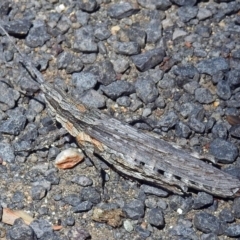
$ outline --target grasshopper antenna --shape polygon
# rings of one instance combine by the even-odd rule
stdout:
[[[17,51],[19,54],[21,58],[21,62],[27,69],[31,74],[36,76],[36,80],[39,84],[43,84],[45,81],[42,75],[37,69],[31,62],[21,51],[15,43],[12,38],[5,29],[1,23],[0,24],[0,28],[9,39],[9,40],[14,47]]]

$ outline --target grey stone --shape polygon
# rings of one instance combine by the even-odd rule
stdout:
[[[210,205],[213,204],[213,196],[207,193],[203,192],[199,192],[196,198],[194,198],[193,208],[195,209],[199,209]]]
[[[60,178],[57,174],[56,170],[52,168],[52,169],[47,170],[45,173],[45,180],[49,182],[53,185],[58,185],[60,181]]]
[[[120,81],[116,81],[106,86],[102,86],[101,89],[107,96],[114,100],[121,96],[127,96],[135,92],[135,90],[134,86],[130,83],[126,81],[122,80],[118,80]]]
[[[99,93],[96,91],[92,89],[85,91],[79,98],[79,99],[82,103],[86,105],[90,108],[102,108],[106,105],[104,97]]]
[[[161,197],[165,197],[168,196],[168,192],[165,191],[159,188],[153,186],[142,184],[140,188],[145,194],[153,195]]]
[[[137,0],[137,1],[142,7],[153,10],[156,9],[164,11],[168,9],[172,5],[171,1],[167,0]]]
[[[145,104],[153,102],[157,99],[158,95],[158,91],[156,87],[154,82],[151,80],[146,78],[142,79],[141,78],[136,81],[135,86],[137,95]]]
[[[151,234],[151,232],[149,230],[145,229],[138,225],[135,227],[136,234],[137,233],[138,233],[140,237],[144,239],[148,238]]]
[[[131,42],[114,42],[113,45],[114,51],[119,54],[127,55],[128,56],[135,55],[140,53],[140,47],[137,42],[133,42],[129,41]]]
[[[35,81],[30,78],[26,77],[22,77],[18,83],[19,84],[21,89],[28,92],[28,93],[32,93],[30,94],[37,92],[39,89],[39,84]]]
[[[95,205],[101,202],[101,196],[99,192],[93,187],[86,187],[82,189],[80,195],[82,203],[84,201],[89,201],[93,204]]]
[[[179,6],[194,6],[196,4],[197,0],[171,0],[171,2]]]
[[[175,125],[178,121],[178,116],[174,113],[176,112],[170,111],[168,112],[162,116],[160,120],[158,121],[157,126],[162,128],[163,131],[164,129],[164,131],[169,129],[175,126]]]
[[[79,0],[78,3],[79,8],[82,10],[90,13],[93,12],[98,9],[99,5],[98,7],[98,2],[95,0],[89,0],[87,1],[83,0]]]
[[[198,133],[203,133],[205,130],[205,124],[200,121],[194,117],[191,117],[189,120],[188,124],[190,128],[194,131]]]
[[[25,19],[19,19],[17,20],[13,20],[4,25],[5,30],[11,35],[18,37],[25,37],[28,33],[32,24],[29,20]]]
[[[19,135],[21,131],[25,128],[27,118],[23,115],[19,115],[19,116],[10,117],[9,119],[1,122],[0,125],[0,132],[3,133],[14,135]]]
[[[119,3],[113,4],[109,7],[107,11],[109,16],[113,18],[120,19],[125,18],[137,13],[140,10],[136,8],[135,8],[128,2],[121,2]]]
[[[187,65],[185,66],[178,66],[178,67],[173,70],[175,71],[173,71],[176,76],[181,76],[181,77],[193,79],[195,76],[196,75],[198,74],[198,70],[192,65]]]
[[[4,142],[0,143],[0,156],[3,161],[9,162],[11,163],[15,161],[15,156],[13,147],[10,144],[6,143],[2,143]]]
[[[98,39],[102,41],[106,40],[107,39],[111,36],[111,33],[106,26],[100,26],[96,28],[94,32],[94,36]]]
[[[115,58],[112,62],[112,63],[114,67],[114,71],[118,73],[122,73],[126,71],[129,67],[129,62],[126,58],[119,56],[118,56],[116,60]]]
[[[233,205],[232,210],[233,208],[233,213],[235,218],[240,219],[240,197],[238,197],[234,199]]]
[[[155,48],[155,49],[147,51],[138,55],[132,56],[131,58],[133,62],[140,71],[147,71],[147,70],[152,68],[161,63],[163,59],[165,56],[165,52],[163,49],[159,48]]]
[[[83,202],[82,202],[74,207],[72,208],[74,209],[72,209],[74,213],[77,213],[84,212],[88,211],[92,209],[93,203],[89,201],[85,201]]]
[[[90,14],[86,12],[80,11],[82,10],[77,10],[76,13],[77,23],[78,21],[81,25],[85,26],[88,22],[90,17]]]
[[[159,41],[162,36],[162,31],[161,22],[158,20],[151,20],[145,27],[144,29],[147,35],[147,40],[146,38],[147,43],[155,43]]]
[[[44,219],[36,219],[31,222],[29,226],[33,229],[35,234],[36,234],[36,235],[39,240],[44,234],[48,233],[50,236],[53,231],[52,227],[48,221]]]
[[[129,40],[134,42],[138,43],[140,47],[144,47],[146,42],[146,33],[143,29],[139,27],[134,26],[130,28],[127,31],[127,33]]]
[[[81,203],[81,199],[79,195],[80,194],[76,194],[72,193],[74,194],[69,194],[63,198],[63,200],[65,203],[75,207],[76,206],[80,204]]]
[[[206,26],[197,26],[195,32],[197,34],[202,37],[207,38],[209,38],[212,32],[210,27]]]
[[[224,139],[226,140],[228,136],[228,131],[226,125],[223,123],[218,123],[214,125],[212,129],[213,139],[219,138]]]
[[[76,85],[77,90],[81,93],[87,90],[91,89],[95,87],[97,83],[98,77],[94,74],[90,72],[84,72],[86,71],[78,73],[73,73],[72,76],[72,83],[75,87]]]
[[[182,224],[178,224],[176,225],[172,228],[169,231],[169,235],[173,237],[174,236],[178,236],[183,239],[195,240],[199,239],[194,231],[195,230],[190,227],[186,226]],[[189,238],[187,237],[192,236]]]
[[[231,89],[235,89],[236,87],[240,86],[240,70],[236,69],[234,69],[230,70],[227,74],[227,81]]]
[[[219,214],[219,219],[222,221],[229,223],[233,222],[235,219],[233,213],[230,209],[224,208]]]
[[[76,40],[73,45],[73,47],[74,51],[78,52],[91,53],[97,53],[98,51],[98,47],[97,43],[95,43],[94,39],[89,38],[87,39]]]
[[[32,48],[40,47],[44,45],[46,41],[47,41],[50,39],[50,35],[47,32],[46,26],[45,26],[44,22],[40,20],[36,20],[34,23],[34,26],[30,29],[28,34],[26,38],[26,45]]]
[[[208,233],[210,234],[202,234],[201,236],[201,240],[219,240],[219,239],[216,234],[212,233]]]
[[[37,238],[32,229],[32,228],[25,224],[23,220],[19,218],[20,219],[15,220],[13,226],[10,227],[8,231],[8,235],[10,240],[37,240]]]
[[[164,98],[161,96],[159,96],[155,101],[155,106],[162,109],[163,108],[165,108],[166,104]]]
[[[165,223],[164,219],[164,215],[162,211],[161,210],[157,208],[154,208],[150,210],[147,215],[147,221],[152,225],[158,227],[162,227],[160,228],[164,227]]]
[[[192,131],[191,130],[187,125],[182,122],[178,122],[175,126],[175,133],[177,137],[184,138],[188,138],[191,134]]]
[[[184,22],[184,23],[189,21],[197,16],[198,11],[198,7],[186,6],[182,6],[184,7],[180,7],[177,11],[177,13],[181,21]]]
[[[38,97],[34,97],[36,98],[30,100],[29,103],[29,110],[33,110],[37,113],[41,113],[43,111],[44,107],[44,105],[42,99],[37,96]]]
[[[123,208],[123,210],[126,214],[128,218],[135,220],[137,220],[143,217],[144,215],[144,205],[142,201],[138,200],[133,200],[130,202],[125,204]]]
[[[237,158],[238,154],[238,148],[232,143],[228,141],[218,138],[216,139],[214,139],[210,144],[209,152],[220,162],[223,163],[231,163]]]
[[[200,20],[204,20],[209,18],[213,15],[210,9],[204,8],[199,8],[198,15],[197,13],[197,18]]]
[[[35,185],[37,186],[32,186],[31,191],[31,196],[33,200],[39,200],[43,199],[46,195],[46,190],[43,186],[39,185]]]
[[[219,219],[213,215],[205,212],[199,212],[201,213],[197,213],[194,217],[194,226],[199,230],[205,233],[213,233],[218,234],[216,235],[222,234],[223,230],[221,227],[221,225]]]
[[[220,71],[225,71],[229,69],[229,65],[228,61],[224,58],[220,57],[215,57],[217,58],[213,58],[200,61],[196,66],[199,72],[203,74],[204,73],[212,76]]]
[[[208,89],[204,88],[197,88],[195,91],[195,98],[199,103],[206,104],[212,103],[215,99],[215,98]]]
[[[127,96],[122,96],[124,97],[120,97],[116,100],[117,104],[121,105],[119,106],[129,107],[131,103],[131,101],[129,97]]]
[[[77,227],[73,227],[69,230],[68,234],[68,238],[71,239],[76,240],[74,239],[85,240],[91,238],[91,236],[87,230],[79,227],[80,226],[75,226]]]
[[[92,179],[89,178],[85,176],[81,175],[76,175],[72,178],[71,182],[72,182],[84,187],[89,186],[91,186],[93,183]]]
[[[222,80],[218,82],[217,87],[217,94],[220,98],[224,100],[228,100],[231,97],[232,93],[231,95],[231,90],[229,85],[227,81]]]
[[[224,233],[229,237],[240,237],[240,224],[236,224],[238,223],[234,224],[233,224],[228,227],[225,231]]]
[[[0,82],[0,103],[5,103],[9,108],[13,108],[15,106],[15,102],[19,99],[20,95],[19,92],[9,87],[8,86],[8,85],[3,82]],[[7,110],[6,108],[5,110]]]

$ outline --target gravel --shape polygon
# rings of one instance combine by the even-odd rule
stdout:
[[[240,5],[238,1],[155,0],[119,1],[104,0],[74,1],[59,0],[45,1],[31,1],[19,2],[3,1],[0,5],[0,17],[4,26],[21,50],[42,73],[47,81],[61,87],[66,95],[71,96],[76,104],[81,102],[90,108],[98,108],[114,117],[124,120],[136,127],[163,139],[181,145],[187,151],[196,151],[201,155],[205,153],[213,155],[219,168],[239,178],[239,147],[240,132],[239,125],[231,126],[226,119],[227,115],[239,116],[240,100],[240,52],[238,44],[240,19],[238,15]],[[21,240],[34,239],[74,240],[89,239],[145,239],[149,240],[162,239],[227,239],[240,237],[240,198],[230,199],[220,199],[207,193],[189,189],[189,194],[180,196],[157,187],[125,177],[104,163],[100,164],[102,172],[88,159],[71,169],[59,170],[55,167],[54,161],[57,155],[65,149],[77,147],[76,140],[64,131],[60,131],[61,125],[49,113],[46,103],[39,86],[34,80],[33,76],[19,63],[20,58],[7,37],[0,30],[0,191],[0,220],[6,208],[24,211],[35,219],[29,226],[17,218],[12,226],[0,221],[0,238]],[[117,228],[110,227],[104,217],[99,215],[99,222],[91,220],[95,208],[105,209],[109,220],[121,222]],[[123,214],[120,220],[110,214],[117,210],[122,210]],[[52,226],[62,225],[61,231],[54,231]]]

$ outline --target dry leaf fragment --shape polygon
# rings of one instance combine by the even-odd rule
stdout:
[[[92,220],[99,222],[105,222],[109,225],[113,227],[118,227],[122,225],[122,217],[125,217],[125,215],[121,209],[104,210],[97,208],[95,208],[93,212]]]
[[[56,158],[55,162],[55,166],[60,169],[68,169],[73,167],[77,164],[83,160],[84,156],[84,155],[80,149],[73,148],[68,148],[70,149],[63,150],[61,153],[60,152]]]
[[[3,208],[2,221],[4,223],[11,225],[13,225],[15,220],[19,218],[23,219],[26,225],[30,225],[30,223],[35,219],[30,216],[30,215],[25,212],[21,210],[12,210],[8,208]],[[52,226],[53,230],[58,230],[62,229],[62,226],[58,225],[54,225]]]
[[[24,222],[28,225],[34,220],[30,215],[21,210],[12,210],[8,208],[3,208],[2,222],[7,223],[5,224],[13,225],[15,220],[19,218],[22,218]]]

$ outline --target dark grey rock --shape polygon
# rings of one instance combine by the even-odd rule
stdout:
[[[26,19],[17,19],[19,20],[15,20],[11,21],[4,25],[5,30],[11,35],[18,37],[25,37],[28,33],[32,24],[31,21],[30,21]]]
[[[235,219],[233,213],[230,209],[224,208],[219,214],[219,219],[224,222],[230,223],[234,221]]]
[[[26,120],[27,120],[25,116],[24,115],[20,115],[18,116],[10,117],[9,119],[1,122],[0,125],[0,132],[3,133],[14,135],[19,135],[20,133],[24,128],[26,124]]]
[[[114,66],[114,70],[118,73],[123,73],[128,69],[130,64],[129,63],[128,59],[127,59],[124,57],[119,55],[117,58],[112,61],[112,62]]]
[[[9,108],[13,108],[15,106],[15,102],[19,99],[20,95],[19,92],[11,88],[6,84],[4,82],[0,82],[0,101],[1,103],[5,103]],[[5,110],[7,110],[6,108]]]
[[[134,26],[130,28],[129,28],[127,32],[127,33],[129,40],[134,42],[138,43],[140,47],[144,47],[146,42],[146,33],[143,29],[139,27]]]
[[[22,77],[18,83],[19,84],[21,89],[28,92],[28,93],[32,93],[30,94],[37,92],[39,89],[39,84],[35,81],[30,78],[24,77]]]
[[[94,74],[99,77],[98,82],[102,83],[104,85],[108,85],[113,82],[116,81],[116,74],[114,70],[113,65],[110,61],[106,60],[107,61],[100,62],[98,65],[92,66],[86,69],[85,71],[88,72],[88,71]]]
[[[191,116],[196,116],[201,109],[201,108],[203,108],[198,105],[190,102],[187,102],[181,105],[179,111],[180,109],[180,114],[185,118],[187,118]]]
[[[53,185],[58,185],[60,181],[60,178],[57,173],[55,169],[52,168],[52,169],[47,170],[45,173],[45,180],[46,180],[52,184]]]
[[[129,107],[131,103],[131,101],[129,97],[125,96],[121,97],[120,97],[116,100],[117,104],[121,105],[119,106]]]
[[[26,151],[30,151],[32,147],[32,146],[30,141],[20,140],[18,141],[13,144],[14,150],[14,151],[19,152]]]
[[[76,40],[73,45],[73,47],[74,51],[78,52],[91,53],[97,53],[98,51],[98,47],[97,43],[95,43],[94,39],[89,38],[87,39]]]
[[[131,202],[125,204],[123,208],[123,210],[126,214],[128,218],[135,220],[137,220],[143,217],[144,215],[144,205],[142,201],[138,200],[134,200],[130,201]]]
[[[210,234],[202,234],[201,236],[201,240],[219,240],[219,239],[216,234],[212,233],[208,233]]]
[[[240,138],[240,125],[239,124],[234,126],[233,125],[230,129],[230,132],[231,136],[238,138]]]
[[[195,32],[197,34],[202,37],[207,38],[209,38],[212,32],[211,28],[207,26],[197,26]]]
[[[79,0],[78,3],[79,8],[82,10],[90,13],[95,11],[97,10],[99,6],[98,7],[98,2],[95,0],[90,0],[86,1],[82,0]]]
[[[189,120],[188,124],[190,128],[194,131],[198,133],[203,133],[205,130],[205,124],[194,117],[191,117]]]
[[[171,2],[179,6],[194,6],[196,4],[197,0],[171,0]]]
[[[229,86],[227,81],[222,81],[224,80],[220,81],[219,81],[217,85],[217,94],[220,98],[224,100],[228,100],[231,96],[232,95],[231,92],[230,86]]]
[[[103,96],[98,92],[92,89],[85,91],[79,98],[79,99],[82,103],[86,105],[90,108],[103,108],[105,105],[105,100]]]
[[[95,87],[95,86],[97,83],[98,77],[94,74],[90,72],[87,72],[83,71],[85,72],[76,73],[72,74],[72,83],[77,89],[80,93]]]
[[[167,0],[139,0],[137,1],[142,7],[153,10],[156,9],[164,11],[168,9],[172,5],[171,1]]]
[[[130,83],[126,81],[122,80],[118,80],[120,81],[116,81],[106,86],[102,86],[101,89],[107,96],[114,100],[121,96],[127,96],[135,92],[135,90],[134,86]]]
[[[18,191],[16,191],[13,196],[11,200],[13,201],[11,202],[17,203],[22,202],[24,199],[24,194],[22,192]]]
[[[9,162],[11,163],[15,161],[15,156],[13,147],[10,144],[6,143],[2,143],[4,142],[0,143],[0,156],[3,161]]]
[[[82,202],[79,204],[73,207],[73,209],[72,209],[74,213],[77,213],[84,212],[88,211],[92,209],[93,203],[89,201],[85,201],[83,202]]]
[[[132,56],[131,58],[133,62],[140,71],[146,71],[152,68],[161,63],[163,59],[165,56],[165,52],[164,50],[160,48],[155,48],[157,49],[150,50],[145,52],[138,55]]]
[[[80,11],[82,10],[77,10],[76,12],[76,16],[77,20],[80,24],[84,26],[88,23],[90,16],[90,14],[86,12]]]
[[[76,175],[72,178],[71,182],[72,182],[84,187],[89,186],[91,186],[93,183],[92,179],[89,178],[85,176],[81,175]]]
[[[82,203],[84,201],[89,201],[93,204],[95,205],[101,202],[101,196],[99,192],[93,187],[86,187],[82,189],[80,195]]]
[[[231,163],[237,158],[238,154],[238,148],[232,143],[228,141],[218,138],[216,139],[214,139],[210,144],[209,152],[220,162],[223,163]]]
[[[170,111],[168,112],[162,116],[160,120],[158,121],[157,126],[162,128],[162,130],[166,131],[171,128],[175,126],[175,125],[178,121],[178,116],[174,113],[176,112]]]
[[[191,130],[187,125],[182,122],[178,122],[175,126],[175,133],[177,137],[184,138],[188,138],[191,134],[192,131]]]
[[[40,185],[35,185],[37,186],[32,186],[31,191],[31,196],[33,200],[39,200],[43,199],[46,195],[46,191],[45,187]]]
[[[220,71],[227,71],[229,69],[229,65],[228,61],[224,58],[220,57],[215,57],[217,58],[213,58],[205,60],[200,61],[196,66],[199,72],[203,74],[204,73],[212,76]]]
[[[209,205],[213,204],[213,196],[207,193],[203,192],[198,192],[198,194],[196,198],[194,198],[193,208],[196,209],[198,209],[209,206]]]
[[[148,223],[149,223],[154,226],[163,228],[165,224],[164,218],[164,214],[163,213],[160,209],[156,208],[154,208],[150,210],[147,215],[147,219]]]
[[[131,42],[114,42],[113,45],[114,51],[119,54],[127,55],[128,56],[135,55],[140,53],[140,47],[138,43],[137,42],[133,42],[129,41]]]
[[[177,13],[181,21],[184,22],[184,23],[189,21],[197,16],[198,11],[198,7],[186,6],[182,6],[184,7],[180,7],[177,11]]]
[[[119,2],[121,3],[117,3],[110,6],[107,11],[109,16],[113,18],[120,19],[125,18],[137,13],[140,10],[136,8],[135,8],[128,2]]]
[[[38,96],[36,97],[35,98],[30,100],[29,103],[29,110],[33,110],[37,113],[41,113],[43,111],[44,107],[44,105],[42,99]]]
[[[71,228],[69,232],[68,233],[68,238],[70,239],[77,240],[77,239],[81,240],[85,240],[91,238],[91,236],[87,230],[85,229],[83,229],[78,226]]]
[[[14,221],[14,225],[10,227],[8,231],[8,235],[10,240],[37,240],[37,238],[32,229],[32,228],[25,224],[23,220],[19,218],[20,219],[18,219]]]
[[[161,197],[165,197],[168,196],[168,192],[165,191],[159,188],[153,186],[142,184],[140,188],[145,194],[153,195]]]
[[[72,62],[73,56],[71,53],[65,51],[63,52],[58,55],[57,62],[57,68],[60,69],[66,69],[70,64]]]
[[[212,17],[213,14],[212,13],[210,9],[204,8],[202,7],[201,9],[200,7],[197,15],[197,18],[200,20],[204,20],[209,18]]]
[[[29,226],[34,230],[34,232],[39,240],[41,238],[45,235],[44,234],[48,233],[50,236],[53,231],[51,224],[46,220],[44,219],[36,219],[31,222]]]
[[[145,78],[143,79],[141,78],[136,81],[135,86],[137,95],[145,104],[153,102],[157,99],[158,95],[158,91],[156,87],[154,82],[152,80]]]
[[[240,237],[240,224],[233,224],[231,225],[226,229],[224,233],[229,237]]]
[[[187,213],[188,212],[192,209],[193,201],[191,197],[184,199],[183,197],[176,195],[174,195],[170,197],[169,201],[169,205],[170,209],[175,210],[173,211],[177,211],[178,208],[181,208],[183,212],[183,214]]]
[[[234,90],[235,88],[240,86],[240,70],[236,69],[232,69],[234,70],[230,70],[227,74],[227,81],[230,87],[230,88]]]
[[[157,43],[160,39],[162,36],[162,31],[161,22],[158,20],[151,20],[145,27],[144,29],[147,35],[147,40],[146,38],[147,43]]]
[[[231,56],[236,59],[240,59],[240,49],[238,49],[233,51],[232,50],[232,55]]]
[[[47,33],[47,29],[43,21],[39,20],[36,20],[34,23],[34,25],[30,30],[26,38],[26,45],[32,48],[40,47],[44,45],[44,43],[50,39],[50,35]]]
[[[215,99],[215,98],[208,89],[204,88],[197,88],[195,91],[195,98],[199,103],[206,104],[212,103]]]
[[[95,29],[94,34],[94,36],[101,41],[103,41],[107,39],[111,36],[111,33],[106,26],[99,26]]]
[[[165,108],[166,104],[164,98],[161,96],[159,96],[155,101],[155,106],[159,108]]]
[[[80,194],[69,194],[63,198],[63,200],[65,203],[75,207],[76,206],[80,204],[81,203],[81,199],[79,195]]]
[[[169,231],[169,236],[173,237],[175,236],[179,236],[179,239],[192,239],[190,240],[195,239],[193,240],[198,239],[196,234],[193,228],[192,228],[188,226],[186,226],[182,224],[178,224],[178,225],[172,227]],[[187,237],[192,236],[189,238]]]
[[[151,234],[151,232],[149,230],[145,229],[138,225],[135,227],[135,231],[139,234],[140,237],[144,239],[148,238]]]
[[[197,213],[194,217],[194,226],[199,230],[205,233],[214,233],[218,235],[222,234],[223,230],[220,223],[219,219],[213,215],[205,212],[199,212],[201,213]]]
[[[173,71],[176,76],[180,76],[181,77],[193,79],[195,75],[199,74],[198,73],[198,70],[192,65],[188,65],[186,66],[178,66],[178,67],[173,70],[175,71]]]
[[[233,208],[233,213],[235,218],[240,219],[240,197],[238,197],[234,199],[233,205],[232,210]]]
[[[213,138],[215,139],[218,138],[224,139],[226,140],[228,136],[228,131],[226,125],[223,123],[217,123],[217,125],[216,123],[212,129]]]
[[[5,1],[1,3],[0,6],[0,17],[2,18],[7,15],[8,15],[11,9],[11,2],[9,1]]]

